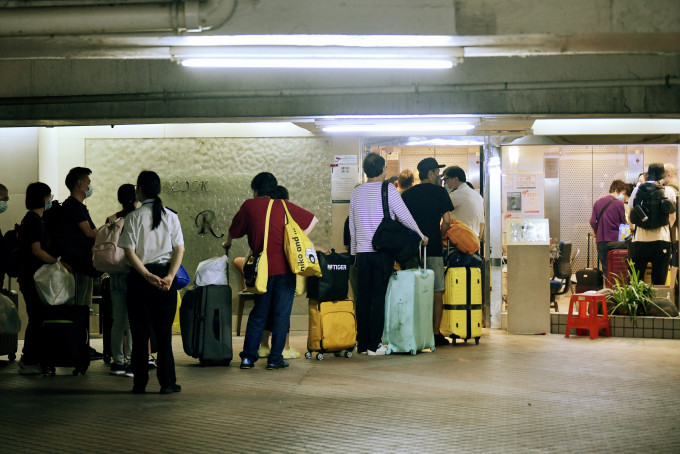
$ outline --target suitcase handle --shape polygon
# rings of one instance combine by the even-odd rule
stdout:
[[[213,334],[215,339],[218,340],[220,339],[220,312],[219,308],[214,310],[213,321]]]
[[[419,250],[419,262],[418,266],[419,272],[421,269],[420,265],[421,259],[423,264],[423,270],[422,268],[423,273],[426,269],[427,271],[426,262],[426,250],[427,246],[423,245],[422,241],[421,241],[418,248]]]

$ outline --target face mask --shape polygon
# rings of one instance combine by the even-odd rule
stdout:
[[[616,195],[616,199],[620,200],[621,201],[625,200],[624,199],[624,196],[626,196],[623,193],[619,194],[617,197]]]
[[[49,210],[52,206],[52,200],[50,200],[45,206],[45,211]]]
[[[8,201],[0,201],[0,213],[2,213],[6,211],[8,207]]]
[[[88,187],[87,191],[85,193],[85,197],[87,198],[91,197],[93,193],[93,188],[91,183]]]

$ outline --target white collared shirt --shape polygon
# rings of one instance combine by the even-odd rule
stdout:
[[[173,254],[173,248],[184,244],[181,226],[177,215],[164,207],[164,214],[161,218],[161,222],[157,228],[152,231],[152,210],[153,198],[144,201],[140,207],[126,216],[124,226],[118,242],[119,248],[134,249],[142,264],[162,264],[170,262]]]
[[[470,188],[466,183],[462,183],[455,190],[450,193],[450,197],[454,208],[452,212],[452,217],[468,225],[475,233],[479,235],[480,228],[480,224],[484,222],[484,202],[482,196],[475,190]]]

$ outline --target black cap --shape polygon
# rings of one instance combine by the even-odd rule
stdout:
[[[648,172],[647,181],[658,181],[666,177],[666,172],[663,163],[651,163],[648,168]]]
[[[443,168],[447,165],[443,164],[439,164],[435,159],[431,157],[427,157],[422,160],[418,163],[417,168],[419,172],[427,172],[434,169],[439,168]]]

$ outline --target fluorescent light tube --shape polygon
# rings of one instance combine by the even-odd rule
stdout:
[[[449,69],[454,66],[453,61],[444,59],[400,59],[376,58],[372,59],[364,58],[189,58],[181,60],[181,65],[185,67],[212,68],[290,68],[327,69]]]
[[[600,135],[623,134],[680,134],[680,119],[661,118],[655,119],[613,118],[572,118],[570,119],[536,119],[532,127],[534,135]]]
[[[403,124],[364,124],[323,126],[322,131],[330,133],[338,133],[385,132],[383,133],[396,132],[404,133],[411,132],[417,132],[422,133],[427,132],[464,131],[475,129],[475,125],[457,123],[451,124],[441,123],[443,124],[419,124],[415,123]]]

